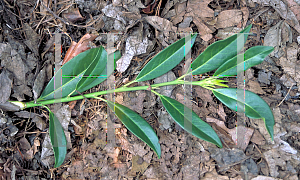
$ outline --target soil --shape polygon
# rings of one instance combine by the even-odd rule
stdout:
[[[57,0],[27,1],[0,0],[0,156],[0,179],[150,179],[182,179],[186,180],[201,179],[207,180],[218,179],[254,179],[300,179],[300,107],[299,103],[300,79],[298,72],[300,57],[300,44],[299,7],[300,3],[296,1],[230,0],[169,0],[105,1],[81,0],[69,1]],[[185,36],[179,33],[197,32],[198,34],[190,53],[192,62],[210,45],[240,31],[252,23],[251,33],[244,45],[244,51],[254,46],[273,46],[274,50],[262,63],[247,70],[239,76],[223,78],[228,86],[234,88],[238,87],[254,92],[267,102],[275,117],[274,142],[270,138],[262,119],[250,119],[242,113],[236,113],[220,102],[211,91],[195,85],[190,93],[179,84],[160,88],[157,92],[185,104],[187,96],[191,97],[190,106],[199,117],[213,127],[222,141],[223,149],[188,133],[179,126],[168,113],[157,96],[149,91],[134,91],[117,93],[113,96],[106,95],[101,97],[112,100],[127,107],[136,112],[150,124],[158,136],[161,149],[161,158],[144,142],[127,129],[101,99],[84,99],[70,102],[47,105],[60,119],[68,141],[66,158],[60,167],[54,168],[55,160],[49,136],[49,114],[46,108],[40,107],[27,108],[20,110],[16,107],[8,104],[7,100],[27,102],[36,100],[53,76],[56,68],[61,66],[72,41],[80,44],[76,48],[77,54],[91,48],[103,46],[108,52],[120,50],[122,56],[111,78],[81,94],[106,90],[108,88],[117,88],[135,79],[142,69],[154,56],[173,43]],[[152,80],[132,84],[131,86],[143,86],[175,80],[183,74],[186,61],[182,60],[177,66],[167,73]],[[213,75],[213,71],[199,76],[193,76],[193,82]],[[91,35],[91,38],[80,39],[87,34]],[[114,129],[107,129],[109,123]]]

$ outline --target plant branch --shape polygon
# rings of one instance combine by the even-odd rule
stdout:
[[[102,95],[113,93],[123,92],[127,91],[148,90],[149,86],[126,87],[125,87],[123,85],[123,87],[113,90],[111,90],[96,92],[88,94],[81,94],[77,96],[75,96],[69,97],[69,96],[62,98],[58,99],[44,100],[39,100],[35,103],[34,101],[29,102],[9,101],[12,103],[18,106],[22,109],[31,107],[42,106],[44,105],[57,103],[68,102],[82,99],[87,98],[95,98]],[[213,89],[209,87],[213,87],[213,85],[218,85],[213,83],[216,83],[220,81],[211,81],[209,77],[208,79],[200,80],[202,81],[186,82],[187,81],[177,79],[173,81],[156,84],[151,85],[151,89],[157,89],[162,86],[174,85],[183,84],[197,85],[201,86],[210,90],[214,90]],[[133,81],[129,83],[127,85],[134,83],[136,81]]]

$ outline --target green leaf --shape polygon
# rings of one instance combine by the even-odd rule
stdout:
[[[242,49],[244,44],[238,44],[238,42],[240,42],[238,38],[244,38],[245,43],[248,36],[248,34],[243,35],[239,35],[239,37],[236,33],[235,35],[228,37],[227,39],[218,41],[212,44],[202,53],[195,59],[191,65],[192,69],[192,75],[197,75],[205,73],[216,69],[226,62],[228,60],[232,58],[238,54],[241,50]],[[249,33],[250,30],[252,25],[250,25],[240,32],[241,33]]]
[[[174,68],[177,64],[178,65],[185,55],[185,38],[183,38],[169,46],[156,55],[151,61],[149,61],[136,78],[135,81],[138,82],[144,81],[148,80],[153,79],[162,75]],[[193,46],[195,39],[197,35],[193,35],[189,41],[191,41],[191,46]],[[187,51],[191,50],[189,48]]]
[[[99,66],[103,66],[105,68],[102,71],[95,71],[96,75],[94,75],[99,77],[95,78],[88,78],[92,81],[88,81],[90,82],[85,84],[87,85],[83,85],[79,86],[82,87],[80,89],[78,88],[76,89],[80,92],[83,92],[101,83],[107,79],[113,72],[113,71],[107,72],[107,57],[103,57],[104,61],[105,60],[102,64],[100,63],[96,64]],[[120,59],[121,56],[120,51],[116,51],[116,52],[110,54],[107,56],[114,56],[114,70],[116,69],[116,61]],[[77,83],[77,88],[79,85]],[[74,92],[73,96],[75,94]],[[96,73],[98,72],[98,74]],[[92,74],[91,75],[92,77]]]
[[[95,75],[99,77],[97,78],[90,78],[90,79],[94,80],[85,86],[81,86],[82,88],[80,89],[76,89],[80,92],[83,92],[87,90],[92,88],[92,87],[96,86],[106,80],[113,72],[114,71],[111,71],[107,72],[107,57],[105,57],[105,63],[103,63],[102,66],[105,64],[104,69],[99,75]],[[116,51],[116,52],[110,54],[107,56],[114,56],[114,70],[116,69],[117,65],[116,61],[117,62],[121,57],[121,55],[120,51]],[[98,65],[101,65],[101,64],[98,63]]]
[[[49,133],[51,142],[54,152],[55,159],[55,163],[54,168],[59,167],[64,161],[65,157],[67,153],[67,142],[64,131],[60,123],[60,122],[54,114],[50,111],[49,114],[50,118],[49,125]]]
[[[273,114],[267,103],[261,98],[253,92],[241,89],[231,88],[224,88],[220,89],[214,89],[213,92],[216,97],[224,104],[231,109],[240,112],[244,112],[244,104],[245,106],[245,113],[247,117],[255,119],[263,119],[265,123],[266,128],[272,139],[273,141],[273,127],[275,123]],[[237,99],[237,94],[242,94],[245,96],[240,99],[245,98],[245,104],[241,101]]]
[[[222,144],[218,136],[211,126],[205,122],[200,119],[197,114],[193,111],[192,112],[192,116],[190,117],[186,115],[185,116],[184,110],[185,108],[191,110],[181,103],[173,99],[163,95],[159,95],[162,102],[167,111],[179,126],[186,130],[186,131],[199,138],[212,143],[216,145],[221,148],[222,148]],[[184,127],[184,118],[192,124],[192,131],[189,129]]]
[[[151,147],[155,152],[160,159],[161,154],[161,150],[158,138],[155,132],[151,126],[139,115],[135,112],[128,108],[122,105],[109,101],[107,101],[107,103],[110,108],[110,109],[114,111],[116,115],[126,127],[128,129],[135,135]]]
[[[117,65],[116,64],[117,61],[121,58],[121,54],[119,50],[118,50],[113,53],[109,54],[109,56],[113,56],[112,55],[114,56],[114,70],[115,70]]]
[[[269,46],[256,46],[247,50],[244,54],[240,54],[229,60],[219,67],[214,74],[214,76],[225,76],[236,75],[242,72],[243,71],[245,71],[251,67],[259,64],[262,63],[266,56],[271,53],[274,49],[273,47]],[[244,59],[244,61],[240,63],[237,66],[237,57]]]
[[[83,61],[85,62],[79,65],[85,66],[87,66],[87,67],[83,75],[85,77],[81,77],[80,81],[77,84],[76,88],[80,93],[82,89],[90,84],[94,81],[98,81],[95,79],[99,79],[102,80],[106,77],[106,73],[105,76],[99,76],[101,72],[105,69],[107,62],[107,53],[103,47],[101,46],[97,52],[97,54],[90,63],[90,61]],[[81,66],[77,66],[79,67]],[[88,76],[90,77],[87,77]]]
[[[99,59],[99,52],[101,48],[93,48],[79,54],[62,66],[50,81],[37,101],[41,100],[45,100],[54,99],[54,95],[57,91],[62,93],[62,97],[66,97],[67,96],[75,90],[77,83],[82,79],[78,76],[82,76],[88,67],[98,56]],[[62,85],[54,88],[54,83],[55,79],[59,81],[63,80],[62,81]],[[61,79],[59,78],[62,77]]]
[[[93,48],[79,54],[63,65],[50,81],[39,98],[38,101],[53,99],[56,92],[61,92],[63,97],[70,95],[74,95],[78,94],[74,91],[78,83],[81,82],[80,87],[79,92],[82,92],[95,86],[99,84],[104,81],[107,77],[101,78],[82,78],[83,75],[89,75],[88,73],[84,73],[88,70],[93,75],[107,75],[106,68],[107,57],[105,56],[106,52],[102,46],[98,48]],[[62,86],[54,88],[54,83],[55,79],[62,80]],[[120,58],[120,52],[115,52],[116,57],[115,61]],[[85,80],[89,80],[86,82],[85,84]],[[110,54],[109,56],[114,55]],[[109,72],[110,74],[113,72]]]

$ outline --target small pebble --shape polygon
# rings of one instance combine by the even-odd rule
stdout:
[[[297,39],[298,44],[300,45],[300,36],[298,36]]]

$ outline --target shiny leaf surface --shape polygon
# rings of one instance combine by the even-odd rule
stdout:
[[[224,88],[220,89],[214,89],[213,92],[216,97],[224,104],[231,109],[235,111],[242,112],[244,112],[244,103],[240,100],[245,98],[245,115],[250,118],[257,119],[263,119],[265,123],[266,128],[272,139],[273,141],[273,127],[275,123],[274,117],[272,112],[268,105],[264,100],[254,93],[250,91],[245,90],[245,95],[243,89],[229,88]],[[245,96],[237,98],[237,94],[242,94]]]
[[[274,49],[273,47],[269,46],[256,46],[247,50],[244,54],[240,54],[229,60],[219,67],[214,74],[214,76],[225,76],[236,75],[242,72],[243,71],[245,71],[251,67],[259,64],[263,62],[266,56],[271,53]],[[237,58],[245,59],[241,63],[237,64]]]
[[[49,133],[51,142],[54,152],[55,159],[55,163],[54,168],[59,167],[64,161],[65,157],[67,153],[67,142],[64,131],[60,123],[60,122],[55,115],[51,112],[49,112],[49,119],[50,117],[49,126]]]
[[[202,53],[195,59],[191,65],[192,69],[192,73],[193,75],[197,75],[205,73],[216,69],[226,62],[227,61],[235,56],[241,51],[244,46],[244,44],[238,44],[239,42],[246,42],[246,40],[248,36],[248,34],[240,34],[243,33],[249,33],[250,30],[252,25],[250,25],[247,27],[238,34],[240,35],[234,34],[236,35],[231,36],[226,39],[218,41],[212,44]],[[244,41],[241,39],[239,38],[244,38]]]
[[[101,72],[105,69],[107,61],[107,53],[103,47],[101,46],[99,49],[91,62],[89,61],[82,61],[84,62],[79,65],[86,67],[87,67],[83,75],[83,77],[81,77],[79,82],[77,84],[76,88],[79,92],[85,87],[90,84],[96,79],[104,79],[102,78],[107,76],[99,76]]]
[[[185,38],[183,38],[172,44],[163,50],[159,53],[152,59],[146,65],[141,71],[138,76],[137,76],[135,81],[138,82],[144,81],[148,80],[153,79],[162,75],[174,68],[175,66],[179,64],[181,60],[185,57]],[[191,41],[191,45],[192,47],[194,43],[197,35],[195,34],[188,40]],[[191,49],[189,48],[186,50],[188,51]]]
[[[105,49],[101,47],[97,48],[93,48],[79,54],[75,57],[62,66],[50,81],[39,98],[38,101],[53,99],[55,99],[54,94],[61,91],[62,97],[69,96],[78,94],[74,91],[78,83],[80,82],[78,92],[82,92],[95,86],[99,84],[105,80],[107,75],[106,68],[107,57],[104,56],[106,53]],[[88,69],[91,74],[97,75],[105,75],[105,78],[82,78],[83,75],[88,75],[85,73]],[[62,85],[59,87],[55,87],[54,84],[55,79],[59,81],[62,81]],[[119,52],[116,52],[116,56],[115,61],[120,58]],[[96,66],[91,66],[92,63]],[[109,72],[109,76],[112,72]],[[102,71],[103,72],[97,72]]]
[[[161,154],[161,150],[158,138],[155,132],[151,126],[138,114],[130,109],[120,104],[111,102],[112,101],[107,101],[107,103],[111,110],[115,112],[116,115],[126,127],[128,129],[135,135],[143,141],[153,149],[159,158],[160,158]]]
[[[81,79],[81,81],[79,81],[76,88],[79,92],[83,92],[101,83],[107,79],[113,72],[114,71],[111,71],[107,72],[107,54],[104,48],[104,51],[102,51],[103,54],[100,59],[97,63],[96,65],[91,64],[88,69],[85,73],[85,76],[90,76],[88,77],[83,77],[86,79]],[[120,51],[117,51],[108,55],[110,60],[110,57],[114,58],[114,69],[112,70],[115,70],[116,66],[116,62],[121,56]]]
[[[188,132],[199,138],[212,143],[216,145],[221,148],[222,148],[222,144],[218,136],[211,126],[205,122],[200,119],[197,114],[193,111],[192,112],[192,116],[190,117],[186,115],[185,116],[184,109],[189,109],[186,107],[181,103],[173,99],[163,95],[159,95],[162,102],[167,111],[179,126],[186,130]],[[184,118],[192,124],[192,131],[189,129],[184,127]]]

